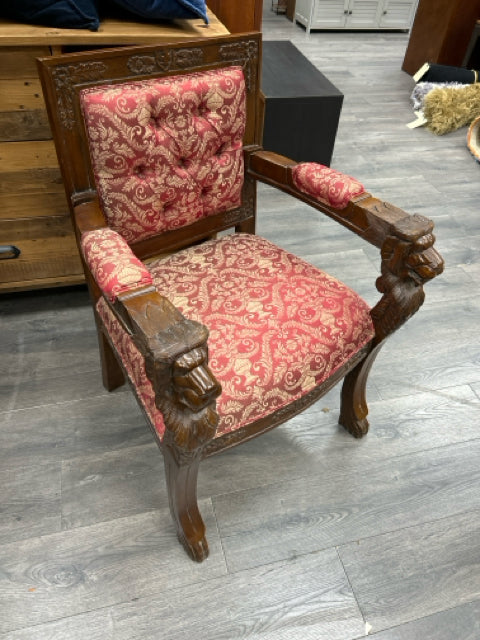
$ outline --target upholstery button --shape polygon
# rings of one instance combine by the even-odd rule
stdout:
[[[146,166],[142,164],[141,165],[137,165],[134,169],[134,173],[139,177],[141,178],[145,176],[146,170]]]

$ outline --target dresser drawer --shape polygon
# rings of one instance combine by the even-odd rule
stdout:
[[[20,253],[18,257],[0,260],[0,291],[13,291],[28,285],[30,289],[39,286],[69,284],[84,282],[83,270],[77,248],[70,218],[66,216],[47,216],[36,218],[12,219],[0,220],[0,245],[13,245],[19,249]]]

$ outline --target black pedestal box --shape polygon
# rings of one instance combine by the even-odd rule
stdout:
[[[276,152],[297,161],[313,161],[330,166],[339,119],[343,101],[343,94],[321,73],[300,52],[290,41],[263,41],[262,90],[265,96],[265,114],[263,144],[264,150]]]

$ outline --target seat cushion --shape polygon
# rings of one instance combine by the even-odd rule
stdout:
[[[226,211],[239,206],[244,178],[243,157],[243,137],[245,129],[245,85],[242,68],[229,67],[216,70],[85,89],[80,93],[97,190],[108,225],[132,244],[162,232],[180,228],[205,217]]]
[[[262,238],[245,234],[234,234],[193,247],[148,265],[158,291],[164,295],[188,317],[206,325],[210,330],[209,345],[210,367],[222,386],[222,393],[216,403],[220,418],[217,437],[256,421],[301,397],[326,380],[373,338],[374,331],[368,305],[354,292],[341,282]],[[155,406],[152,387],[146,378],[140,354],[118,324],[102,298],[98,304],[98,311],[139,393],[147,413],[161,437],[164,430],[163,420]]]

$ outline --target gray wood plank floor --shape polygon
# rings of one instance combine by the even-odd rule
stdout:
[[[466,150],[465,129],[442,137],[404,126],[413,118],[409,98],[414,81],[400,69],[409,35],[402,33],[311,33],[273,13],[265,0],[264,38],[291,40],[345,95],[332,165],[359,178],[375,195],[435,219],[438,246],[446,261],[446,273],[426,288],[426,305],[387,343],[372,372],[369,389],[371,434],[358,442],[338,427],[338,387],[305,413],[267,435],[203,463],[199,484],[200,505],[207,524],[211,555],[201,566],[190,561],[177,543],[168,512],[162,458],[128,389],[107,394],[101,385],[93,319],[84,288],[2,296],[0,303],[0,486],[0,639],[5,640],[151,640],[156,639],[355,640],[368,634],[378,640],[478,640],[480,636],[480,168]],[[377,298],[378,252],[327,219],[265,186],[259,190],[259,233],[333,273],[358,290],[372,304]]]

